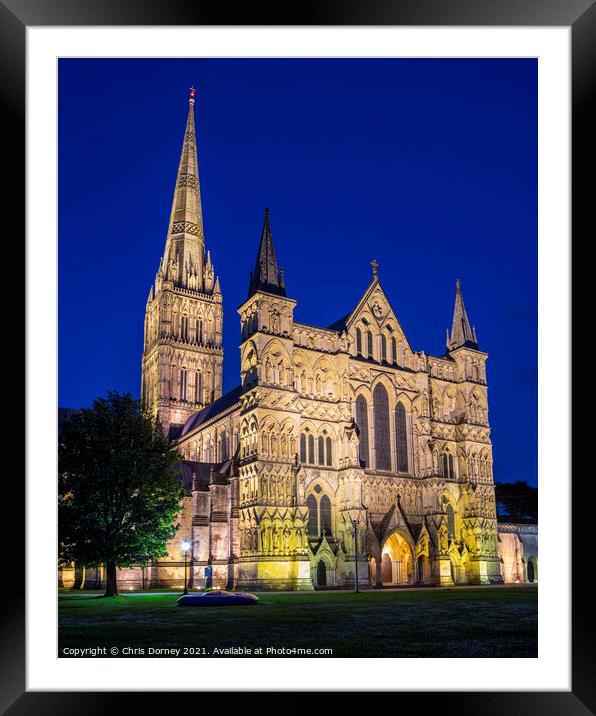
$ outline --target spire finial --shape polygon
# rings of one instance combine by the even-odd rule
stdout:
[[[190,105],[194,105],[196,93],[194,86],[189,87],[189,103]]]
[[[376,260],[376,259],[371,260],[372,272],[373,277],[377,276],[378,274],[378,270],[379,264]]]
[[[459,278],[457,278],[456,281],[456,288],[459,290],[461,287],[461,282]]]

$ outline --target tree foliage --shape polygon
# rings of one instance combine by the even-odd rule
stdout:
[[[130,395],[110,391],[106,398],[97,398],[90,409],[82,409],[61,427],[59,442],[59,556],[62,563],[74,562],[81,566],[106,565],[106,595],[117,592],[115,577],[117,567],[127,567],[166,555],[168,541],[174,536],[178,526],[175,521],[180,511],[184,489],[177,477],[176,463],[180,458],[155,422],[141,412],[139,402]]]
[[[497,508],[497,516],[498,520],[503,522],[524,523],[537,523],[538,519],[538,489],[528,485],[526,481],[517,481],[506,483],[495,483],[495,488]]]

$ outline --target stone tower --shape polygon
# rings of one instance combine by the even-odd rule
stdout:
[[[148,297],[145,314],[141,396],[143,409],[157,418],[165,433],[173,438],[177,437],[185,421],[195,412],[221,396],[223,356],[222,341],[222,295],[209,252],[205,250],[194,118],[195,89],[190,89],[188,113],[164,253]]]
[[[238,308],[241,318],[241,345],[242,415],[240,429],[239,474],[240,550],[238,565],[238,585],[243,588],[258,589],[312,589],[306,530],[308,511],[299,483],[297,457],[300,426],[300,414],[293,372],[293,312],[297,301],[287,297],[282,272],[278,268],[274,250],[268,210],[266,212],[255,268],[251,274],[247,300]],[[268,424],[280,426],[280,433],[268,434]]]

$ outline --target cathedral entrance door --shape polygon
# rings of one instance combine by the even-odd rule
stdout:
[[[413,577],[413,549],[406,536],[399,531],[394,531],[388,537],[383,547],[382,566],[382,578],[384,584],[406,584],[410,583]]]
[[[533,561],[531,558],[528,562],[527,569],[527,575],[528,581],[529,583],[533,583],[535,581],[535,577]]]
[[[320,560],[317,565],[317,586],[327,586],[326,573],[326,566],[324,561]]]

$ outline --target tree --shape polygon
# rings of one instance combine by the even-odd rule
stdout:
[[[59,441],[59,555],[61,562],[73,562],[86,567],[104,564],[106,572],[106,596],[117,596],[116,567],[127,567],[166,555],[168,541],[175,535],[178,525],[174,523],[180,511],[184,489],[177,477],[176,463],[181,458],[171,446],[156,422],[141,412],[139,402],[130,395],[110,391],[106,398],[97,398],[91,408],[79,411],[61,426]]]
[[[538,519],[538,491],[536,487],[529,486],[526,481],[518,481],[506,483],[495,483],[495,488],[497,508],[497,517],[499,521],[506,521],[518,523],[537,523]]]

